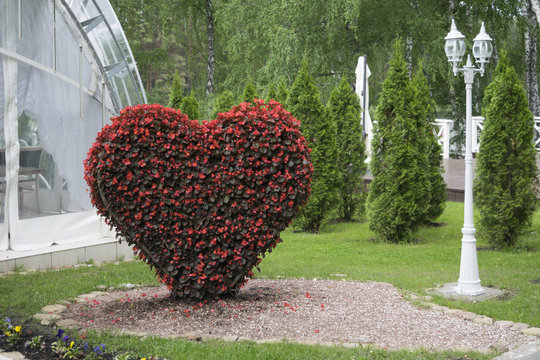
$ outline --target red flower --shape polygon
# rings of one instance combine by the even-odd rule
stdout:
[[[190,120],[179,111],[155,105],[140,105],[123,109],[98,135],[84,162],[86,180],[89,186],[91,200],[99,212],[133,248],[140,258],[155,268],[159,279],[178,295],[194,297],[214,296],[235,291],[252,275],[252,267],[259,264],[263,253],[272,249],[281,241],[279,234],[291,221],[294,214],[307,199],[310,189],[310,180],[313,170],[305,140],[299,132],[299,123],[275,101],[256,100],[252,103],[243,103],[226,113],[221,113],[217,119],[200,124]]]

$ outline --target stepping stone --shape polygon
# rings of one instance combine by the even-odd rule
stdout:
[[[60,316],[56,314],[45,314],[39,313],[34,315],[34,318],[41,321],[47,321],[50,323],[55,321],[56,320],[60,319]]]
[[[501,321],[496,321],[495,324],[496,325],[503,327],[510,327],[514,325],[514,322],[510,321],[509,321],[499,320]]]
[[[479,324],[489,325],[493,325],[494,322],[492,318],[486,317],[479,317],[475,319],[474,318],[473,322]]]
[[[271,343],[269,344],[276,343],[280,343],[282,340],[278,338],[268,338],[266,339],[256,340],[257,343],[265,344],[266,343]]]
[[[42,313],[48,314],[46,313],[53,314],[59,314],[63,312],[66,308],[66,306],[57,304],[53,304],[55,305],[48,305],[44,307],[41,309]]]
[[[25,356],[18,352],[9,352],[7,353],[1,353],[0,356],[0,360],[25,360]]]
[[[540,328],[534,327],[530,327],[532,328],[528,328],[521,331],[523,333],[526,335],[540,337]]]
[[[431,309],[436,311],[443,312],[443,313],[448,310],[450,310],[447,307],[438,305],[436,304],[431,304],[430,307]]]
[[[461,317],[467,320],[472,320],[476,319],[479,315],[471,312],[465,311],[463,311],[461,315]]]
[[[99,295],[101,295],[105,294],[105,292],[99,291],[93,291],[92,293],[79,295],[75,300],[77,302],[82,303],[91,300],[95,298]]]
[[[180,336],[186,339],[186,340],[193,341],[201,341],[201,335],[195,332],[188,332],[183,334]]]
[[[511,330],[517,331],[521,331],[526,329],[530,327],[530,325],[523,323],[515,323],[511,328]]]
[[[537,342],[532,343],[522,346],[517,349],[503,354],[493,359],[494,360],[535,360],[540,358],[540,341],[535,341]]]
[[[449,309],[444,311],[445,314],[450,315],[457,317],[461,317],[463,318],[465,314],[465,311],[457,309]]]

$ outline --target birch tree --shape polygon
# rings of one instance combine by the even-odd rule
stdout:
[[[525,53],[525,83],[529,107],[534,116],[540,116],[540,100],[538,92],[537,70],[537,50],[536,46],[537,40],[537,33],[538,23],[532,3],[535,2],[535,6],[538,7],[538,0],[531,0],[523,3],[523,13],[525,18],[526,26],[524,33]]]
[[[529,0],[529,3],[532,11],[533,11],[536,16],[537,21],[540,25],[540,4],[538,0]]]

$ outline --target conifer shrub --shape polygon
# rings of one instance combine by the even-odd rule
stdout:
[[[199,103],[193,92],[191,92],[189,96],[187,96],[182,99],[182,103],[180,107],[180,109],[183,113],[187,115],[189,119],[194,120],[200,119],[201,117],[200,111],[199,108]]]
[[[370,183],[368,198],[370,229],[383,239],[390,242],[411,242],[419,225],[424,221],[428,203],[429,182],[427,175],[427,155],[419,151],[419,142],[424,141],[424,132],[418,130],[417,114],[415,110],[417,99],[415,91],[408,76],[408,70],[404,60],[402,43],[398,38],[394,45],[394,52],[386,78],[382,86],[380,101],[376,111],[376,118],[378,122],[374,128],[374,135],[372,146],[371,172],[374,180]]]
[[[483,112],[484,118],[484,128],[481,135],[480,148],[477,156],[476,177],[474,184],[475,201],[480,213],[478,228],[478,237],[486,240],[496,248],[512,247],[516,244],[519,234],[530,224],[533,213],[538,204],[536,189],[538,189],[538,171],[535,160],[536,152],[533,145],[533,134],[534,118],[528,107],[527,96],[515,71],[509,64],[507,54],[502,54],[495,72],[495,78],[485,91]]]
[[[427,80],[423,73],[422,65],[421,65],[413,78],[412,83],[416,91],[417,99],[416,103],[417,107],[418,124],[417,128],[419,132],[424,132],[424,142],[419,139],[420,151],[428,155],[428,168],[426,169],[429,183],[429,201],[424,222],[429,223],[434,222],[443,212],[445,207],[447,196],[446,184],[442,175],[444,171],[442,149],[437,140],[436,131],[433,126],[435,106],[434,101],[431,97]]]
[[[269,85],[267,91],[266,97],[266,101],[275,100],[276,100],[277,96],[277,91],[275,85],[276,84],[272,81]]]
[[[311,149],[311,159],[314,170],[312,180],[312,192],[308,202],[301,210],[296,223],[303,231],[316,232],[328,217],[337,204],[337,169],[336,165],[337,155],[335,142],[336,132],[335,124],[330,120],[325,108],[321,102],[319,90],[309,73],[307,60],[305,59],[289,93],[287,101],[287,108],[293,116],[300,120],[302,132],[306,138]]]
[[[281,104],[285,104],[287,100],[288,96],[288,89],[287,84],[284,78],[281,78],[277,89],[277,95],[275,100]]]
[[[176,71],[174,75],[170,93],[169,96],[169,101],[168,106],[172,108],[178,109],[181,107],[183,96],[183,92],[181,80],[179,73]]]
[[[364,184],[363,177],[366,171],[365,158],[365,146],[362,133],[361,120],[361,111],[358,98],[345,77],[343,77],[338,85],[331,94],[327,107],[328,116],[330,121],[336,125],[337,169],[338,173],[337,186],[339,197],[340,216],[346,220],[351,220],[357,211],[362,212],[364,197],[362,193]]]
[[[226,90],[220,94],[215,101],[213,109],[213,113],[212,117],[216,117],[218,113],[222,112],[226,112],[230,110],[234,104],[235,100],[234,101],[234,96],[232,92],[228,90]]]
[[[254,102],[254,99],[259,97],[258,96],[255,84],[253,83],[251,79],[247,82],[241,97],[240,102]]]

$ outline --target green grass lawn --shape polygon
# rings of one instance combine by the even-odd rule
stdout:
[[[442,226],[422,228],[417,234],[418,244],[398,245],[374,241],[367,223],[356,222],[330,224],[319,234],[294,233],[291,229],[282,233],[283,241],[261,264],[260,278],[307,278],[389,282],[406,294],[410,292],[424,294],[426,289],[441,284],[458,281],[459,269],[463,204],[449,202],[441,220]],[[93,333],[89,336],[97,343],[104,342],[110,347],[174,359],[296,359],[318,358],[339,359],[449,359],[462,357],[463,353],[425,352],[390,352],[373,349],[348,349],[340,347],[311,346],[287,343],[261,345],[249,342],[231,344],[219,341],[196,343],[183,340],[127,337]],[[533,225],[521,241],[521,250],[504,251],[480,250],[478,254],[480,276],[483,286],[492,286],[510,291],[510,298],[475,303],[457,302],[435,297],[434,302],[454,308],[461,308],[498,319],[524,322],[540,328],[540,210],[535,213]],[[0,316],[8,315],[27,321],[45,305],[93,291],[97,285],[116,286],[123,283],[158,285],[151,270],[142,262],[124,262],[119,264],[106,264],[102,266],[71,268],[0,277]],[[488,359],[494,356],[466,353],[472,359]],[[487,249],[487,244],[478,242],[479,249]]]

